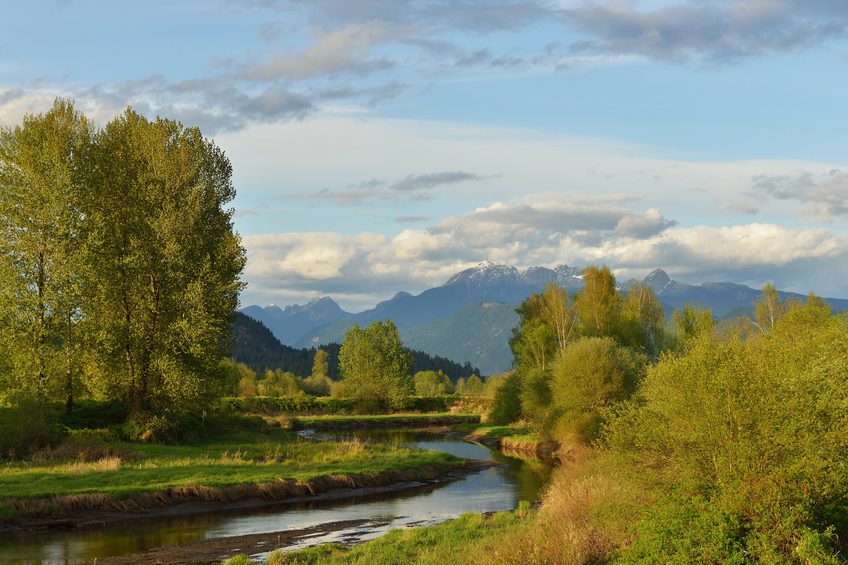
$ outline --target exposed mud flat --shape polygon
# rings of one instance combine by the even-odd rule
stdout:
[[[187,564],[217,562],[227,559],[237,554],[255,555],[290,545],[307,538],[326,535],[338,531],[342,531],[357,527],[377,527],[385,525],[385,521],[361,519],[334,522],[301,529],[208,539],[175,546],[168,546],[134,554],[97,560],[97,563],[112,565],[161,564]]]

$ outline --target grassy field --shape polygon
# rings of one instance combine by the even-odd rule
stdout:
[[[483,557],[499,562],[498,550],[504,535],[512,534],[531,523],[533,518],[533,512],[523,508],[512,512],[501,512],[488,516],[477,514],[465,514],[456,519],[435,526],[395,530],[375,540],[349,547],[338,544],[326,544],[291,553],[275,552],[267,561],[268,565],[285,564],[352,564],[373,565],[409,563],[441,565],[445,563],[478,563]],[[226,562],[233,565],[249,562],[245,557],[238,557]]]
[[[314,442],[302,439],[294,433],[276,429],[266,433],[245,432],[189,445],[152,445],[117,442],[100,447],[104,455],[98,456],[95,449],[67,460],[57,460],[40,463],[11,463],[0,466],[0,492],[4,499],[24,499],[76,494],[99,493],[118,499],[142,492],[154,492],[164,489],[183,486],[207,486],[214,487],[275,481],[279,478],[303,481],[330,474],[350,474],[410,469],[432,464],[459,465],[462,461],[450,455],[361,442]]]

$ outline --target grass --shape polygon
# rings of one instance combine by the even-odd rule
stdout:
[[[528,425],[521,423],[515,423],[517,424],[494,426],[483,424],[462,424],[456,428],[469,432],[468,435],[479,441],[489,439],[501,439],[508,438],[516,442],[539,442],[543,441],[542,436],[537,433],[531,431]]]
[[[139,456],[125,462],[119,457],[109,457],[95,461],[72,461],[37,464],[13,463],[0,466],[0,493],[7,499],[29,499],[63,495],[100,493],[119,500],[140,492],[155,492],[174,487],[189,486],[223,487],[233,485],[266,483],[282,478],[304,482],[324,475],[368,473],[390,470],[405,470],[432,464],[460,465],[462,460],[443,453],[415,450],[393,446],[352,441],[338,442],[314,442],[303,439],[293,433],[277,429],[267,433],[248,432],[189,445],[157,445],[120,443],[121,448]]]
[[[268,562],[278,564],[381,564],[412,563],[441,565],[445,563],[479,563],[481,555],[488,561],[499,561],[499,548],[504,535],[521,530],[533,521],[533,513],[523,507],[515,512],[501,512],[491,515],[467,514],[435,526],[394,530],[375,540],[350,547],[339,544],[326,544],[291,553],[275,552],[269,557]]]
[[[326,423],[333,422],[368,421],[418,420],[428,418],[472,418],[479,417],[479,414],[454,414],[447,412],[442,412],[438,413],[418,413],[396,414],[360,415],[327,415],[315,416],[295,417],[298,421],[305,425],[314,422]]]

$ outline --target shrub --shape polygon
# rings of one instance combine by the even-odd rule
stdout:
[[[711,548],[712,556],[741,545],[750,561],[787,562],[799,559],[799,553],[822,556],[829,551],[826,532],[832,527],[842,538],[848,531],[848,393],[845,382],[848,347],[848,320],[831,318],[804,307],[784,315],[771,334],[744,342],[736,338],[722,343],[708,334],[697,338],[680,354],[665,355],[658,364],[650,369],[636,400],[621,408],[607,425],[604,442],[618,457],[684,499],[703,500],[699,506],[678,502],[646,522],[633,552],[643,557],[674,541],[675,551],[694,560],[702,560],[694,547]],[[717,532],[714,540],[706,530]]]
[[[122,402],[112,400],[108,401],[80,400],[75,402],[74,409],[71,414],[62,416],[60,420],[63,425],[71,429],[97,429],[120,425],[127,419],[127,406]]]
[[[4,458],[17,459],[25,458],[40,448],[56,443],[62,436],[58,426],[55,413],[37,400],[28,396],[17,396],[10,399],[10,406],[0,408],[0,457]]]
[[[137,441],[147,443],[177,443],[198,439],[205,431],[205,423],[202,418],[192,414],[167,410],[159,414],[144,412],[132,414],[119,429],[120,436],[129,441]]]
[[[505,376],[501,382],[494,395],[492,409],[489,415],[489,420],[492,424],[499,425],[504,425],[517,421],[522,416],[521,398],[522,384],[520,376],[516,373],[512,373]]]

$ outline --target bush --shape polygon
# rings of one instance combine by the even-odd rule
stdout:
[[[119,425],[126,421],[127,415],[127,407],[123,402],[113,401],[82,400],[75,403],[73,412],[69,415],[63,415],[60,420],[63,425],[71,429],[93,429],[106,428]]]
[[[499,425],[505,425],[516,421],[521,418],[522,413],[521,400],[522,384],[520,376],[516,373],[512,373],[505,376],[501,382],[494,395],[492,409],[489,415],[489,420],[492,424]]]
[[[119,429],[120,434],[125,440],[149,443],[177,443],[196,440],[205,433],[205,421],[200,417],[188,413],[172,411],[165,411],[160,414],[155,414],[144,412],[131,415]]]
[[[0,408],[0,458],[19,459],[25,458],[39,449],[57,443],[61,436],[55,413],[36,399],[26,396],[10,397],[10,406]]]
[[[733,555],[737,546],[743,547],[749,561],[793,562],[802,554],[822,556],[830,550],[827,531],[836,532],[842,539],[848,532],[848,393],[845,382],[848,347],[848,320],[823,317],[805,308],[785,314],[771,334],[743,342],[737,338],[722,342],[709,335],[698,337],[680,354],[665,355],[658,364],[650,369],[636,400],[620,408],[607,424],[604,441],[614,454],[641,473],[650,476],[667,492],[679,493],[679,498],[704,501],[697,507],[678,502],[644,524],[633,552],[643,559],[673,542],[675,551],[693,561]],[[709,549],[708,558],[697,553]]]

